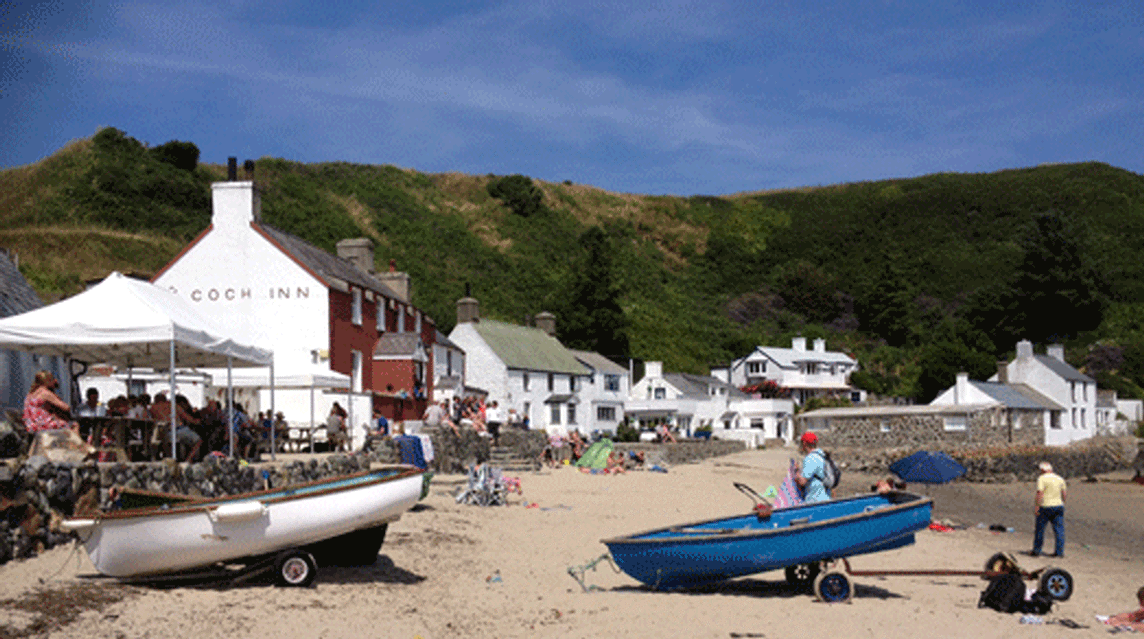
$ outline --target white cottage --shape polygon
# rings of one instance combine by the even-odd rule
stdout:
[[[845,353],[826,350],[825,339],[814,339],[813,348],[808,351],[806,337],[793,337],[791,348],[760,346],[746,356],[732,362],[728,369],[716,371],[716,375],[722,377],[735,387],[740,388],[770,381],[785,389],[789,389],[795,402],[800,405],[815,396],[842,396],[858,402],[864,399],[862,392],[854,389],[848,384],[849,376],[858,366],[856,361]]]
[[[1023,339],[1016,346],[1016,358],[1004,365],[999,365],[997,373],[989,380],[1003,383],[1027,385],[1062,407],[1059,418],[1049,424],[1046,430],[1045,443],[1049,445],[1060,445],[1091,437],[1096,433],[1097,400],[1098,394],[1095,380],[1079,372],[1065,361],[1063,344],[1048,345],[1046,355],[1034,354],[1032,342]]]

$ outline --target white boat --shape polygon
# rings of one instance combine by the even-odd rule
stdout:
[[[103,575],[126,579],[186,571],[252,558],[271,558],[286,585],[308,585],[313,579],[318,563],[341,563],[336,558],[360,558],[356,563],[373,563],[388,525],[414,506],[422,495],[423,471],[411,466],[398,465],[282,489],[255,492],[214,499],[193,499],[143,508],[109,511],[92,518],[64,520],[63,528],[77,533],[96,569]],[[333,559],[326,562],[318,562],[313,558],[324,554]]]

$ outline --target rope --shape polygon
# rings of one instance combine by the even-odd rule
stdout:
[[[614,572],[618,573],[622,572],[614,562],[610,553],[604,553],[599,557],[582,566],[571,566],[567,568],[567,572],[574,578],[581,587],[584,593],[604,590],[596,585],[590,585],[586,584],[584,579],[585,573],[589,570],[595,571],[598,564],[605,561],[613,568]]]
[[[82,558],[80,555],[81,541],[77,540],[73,540],[71,553],[65,559],[57,570],[46,578],[42,577],[38,578],[39,583],[42,584],[55,580],[58,575],[65,569],[73,557],[76,558],[76,565],[77,569],[81,567],[82,563]]]

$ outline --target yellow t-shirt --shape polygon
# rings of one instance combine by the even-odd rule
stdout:
[[[1042,494],[1041,506],[1046,507],[1051,507],[1062,506],[1064,503],[1062,496],[1066,489],[1066,483],[1064,479],[1054,473],[1042,473],[1037,480],[1037,491]]]

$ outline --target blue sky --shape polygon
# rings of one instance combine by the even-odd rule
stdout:
[[[154,145],[173,139],[194,141],[206,162],[273,156],[306,162],[343,161],[401,166],[427,172],[518,173],[636,193],[713,194],[919,175],[941,171],[976,172],[1053,162],[1102,161],[1137,172],[1144,170],[1144,8],[1138,0],[1119,2],[766,2],[675,1],[662,3],[578,1],[372,3],[266,2],[79,4],[0,2],[0,168],[28,164],[105,125]]]

